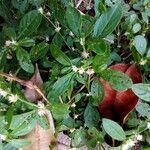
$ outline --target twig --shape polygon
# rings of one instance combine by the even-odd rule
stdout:
[[[49,103],[48,99],[47,99],[43,93],[37,86],[38,85],[36,85],[31,81],[22,80],[12,75],[11,75],[4,73],[0,73],[0,76],[7,78],[8,80],[12,80],[17,82],[24,86],[28,87],[28,88],[36,90],[37,93],[41,95],[46,102]]]

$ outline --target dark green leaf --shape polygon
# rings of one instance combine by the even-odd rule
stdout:
[[[129,76],[119,71],[113,70],[106,70],[102,72],[102,76],[105,80],[109,82],[112,87],[116,90],[120,91],[129,89],[129,87],[130,89],[132,85],[132,81],[129,77]]]
[[[21,19],[19,27],[19,37],[23,37],[28,36],[35,32],[38,28],[41,22],[42,18],[42,17],[38,10],[33,10],[31,11],[24,15],[25,16]]]
[[[58,46],[53,44],[54,45],[50,45],[50,48],[52,56],[60,63],[64,65],[69,66],[71,65],[71,62],[67,55],[63,52],[62,52]]]
[[[102,122],[104,129],[108,135],[109,135],[114,139],[118,140],[119,141],[123,141],[127,138],[126,137],[125,133],[121,126],[117,123],[111,120],[107,119],[104,118],[103,120],[102,118]]]
[[[33,73],[34,71],[34,67],[32,63],[31,62],[30,57],[27,51],[20,47],[19,46],[16,50],[16,56],[22,69],[26,71],[26,72]]]
[[[44,42],[40,43],[36,45],[31,49],[30,53],[30,57],[32,61],[37,61],[39,59],[44,58],[49,49],[49,45],[46,43],[42,43]]]
[[[66,12],[66,19],[68,26],[73,33],[78,37],[82,36],[81,35],[82,21],[82,17],[79,11],[75,8],[69,5]]]
[[[19,40],[18,43],[19,46],[28,47],[30,47],[34,45],[35,44],[35,40],[29,38],[26,38]]]
[[[99,79],[94,79],[91,85],[91,90],[92,100],[93,98],[92,103],[97,106],[101,101],[103,99],[104,93],[104,89],[102,84]]]
[[[108,34],[112,33],[120,21],[122,14],[122,8],[121,4],[116,4],[116,5],[111,8],[111,9],[107,11],[99,17],[97,21],[96,22],[94,29],[94,36],[106,37]]]
[[[91,103],[87,103],[89,104],[87,105],[84,113],[85,126],[87,126],[89,128],[94,127],[98,127],[98,124],[100,120],[100,116],[98,111],[96,107],[94,105],[93,107]]]

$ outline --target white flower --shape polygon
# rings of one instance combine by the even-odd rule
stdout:
[[[5,141],[6,139],[6,135],[0,134],[0,140]]]
[[[87,58],[89,57],[89,53],[84,50],[81,55],[82,55],[82,57],[86,59]]]
[[[59,32],[61,29],[61,27],[59,26],[55,28],[55,32]]]
[[[122,146],[122,150],[129,150],[129,148],[130,148],[128,144],[123,144]]]
[[[70,30],[69,35],[73,37],[74,35]]]
[[[92,95],[91,93],[87,93],[86,96],[88,97]]]
[[[74,108],[76,107],[76,104],[74,103],[70,106]]]
[[[150,122],[147,122],[147,128],[150,129]]]
[[[49,36],[46,36],[45,39],[47,43],[49,40]]]
[[[8,100],[10,103],[14,103],[19,99],[18,95],[14,94],[16,95],[11,94],[8,98]]]
[[[136,134],[136,138],[138,141],[142,141],[143,140],[143,136],[139,134],[137,136]]]
[[[11,45],[13,43],[9,40],[8,39],[5,43],[6,48],[7,47]]]
[[[93,74],[94,74],[94,70],[92,69],[88,69],[86,72],[89,76]]]
[[[78,70],[79,74],[83,74],[85,71],[83,67],[82,67],[78,68]]]
[[[75,119],[77,119],[79,115],[76,115],[75,113],[74,118]]]
[[[44,12],[42,7],[41,6],[38,10],[42,15],[43,13]]]
[[[122,150],[128,150],[134,146],[135,146],[135,142],[136,143],[134,140],[130,139],[126,141],[127,142],[122,145]]]
[[[5,43],[5,46],[8,47],[11,45],[16,45],[17,42],[15,40],[9,41],[11,40],[7,40]]]
[[[72,70],[75,72],[79,71],[78,70],[78,68],[74,65],[72,65]]]
[[[46,14],[47,16],[51,16],[51,12],[50,14],[49,10]]]
[[[147,60],[145,59],[141,59],[139,64],[141,65],[145,65],[147,62]]]
[[[71,128],[70,131],[71,133],[75,131],[75,128]]]
[[[38,102],[38,115],[40,116],[44,116],[46,114],[46,110],[45,106],[42,102]]]
[[[7,96],[7,92],[1,89],[0,90],[0,95],[4,97]]]

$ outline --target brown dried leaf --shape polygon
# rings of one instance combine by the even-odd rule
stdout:
[[[43,129],[41,126],[37,125],[36,126],[32,132],[25,137],[25,139],[27,139],[31,141],[31,143],[28,147],[23,149],[24,150],[56,150],[55,144],[56,146],[56,141],[54,135],[55,130],[54,126],[54,122],[52,116],[52,114],[47,109],[46,115],[48,119],[50,126],[51,127],[47,130]]]
[[[37,92],[35,89],[32,89],[28,87],[26,87],[24,92],[25,96],[29,101],[34,102],[35,102],[41,99],[43,97],[38,93]],[[26,82],[30,82],[34,85],[35,85],[40,88],[43,83],[42,79],[39,72],[38,66],[36,63],[36,67],[35,72],[32,78],[28,81]]]

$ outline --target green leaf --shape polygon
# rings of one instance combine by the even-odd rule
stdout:
[[[135,23],[132,29],[134,34],[135,33],[136,33],[140,31],[141,29],[141,24],[140,23],[136,23],[136,25]]]
[[[19,29],[19,35],[20,39],[22,37],[28,36],[34,33],[38,28],[41,22],[42,18],[42,17],[38,10],[33,10],[24,15],[20,22]]]
[[[145,117],[150,118],[150,105],[146,103],[140,102],[139,101],[136,107],[137,112],[143,117]]]
[[[85,126],[87,126],[89,128],[94,127],[98,127],[98,124],[100,120],[100,116],[98,111],[96,107],[94,105],[93,107],[91,103],[87,103],[89,104],[87,105],[85,110],[84,113]]]
[[[29,145],[30,144],[32,143],[28,140],[22,139],[14,139],[10,141],[9,140],[9,144],[10,144],[15,147],[18,148],[23,148]]]
[[[116,4],[116,5],[112,7],[112,8],[101,15],[98,19],[95,24],[94,31],[94,36],[96,36],[105,37],[113,32],[120,21],[122,16],[122,8],[121,4]]]
[[[74,76],[75,78],[75,73],[73,72],[70,73],[60,78],[54,83],[53,87],[52,91],[53,89],[52,94],[52,96],[57,97],[64,93],[70,86],[72,83]]]
[[[40,59],[45,57],[47,52],[48,52],[49,48],[49,45],[46,43],[42,43],[44,42],[37,44],[31,49],[30,53],[30,57],[32,61],[36,61]]]
[[[35,40],[34,40],[30,38],[25,38],[20,40],[19,39],[18,44],[19,46],[28,47],[30,47],[34,45],[35,44]]]
[[[16,127],[10,134],[10,135],[15,136],[23,136],[27,134],[32,131],[35,126],[37,122],[35,119],[36,118],[32,118],[28,119],[28,120],[23,122],[20,126]]]
[[[32,63],[31,62],[30,57],[27,51],[20,47],[19,46],[16,50],[16,56],[22,69],[26,71],[26,72],[33,73],[34,71],[34,67]]]
[[[69,109],[69,105],[67,104],[53,104],[50,109],[51,109],[52,113],[54,117],[57,121],[61,121],[65,118],[64,117],[68,116],[69,112],[70,112]]]
[[[132,87],[133,92],[141,99],[145,101],[150,102],[150,84],[146,84],[140,83],[138,84],[133,84]]]
[[[85,145],[86,139],[86,132],[84,128],[82,128],[75,130],[75,132],[73,134],[72,145],[75,147],[80,147],[84,145]]]
[[[125,133],[121,126],[117,123],[109,119],[104,119],[106,118],[102,119],[102,124],[104,129],[108,135],[112,137],[112,138],[117,140],[119,141],[123,141],[127,138],[126,137]]]
[[[4,49],[0,49],[0,70],[2,71],[4,69],[6,62],[6,50]]]
[[[112,87],[113,88],[118,91],[126,90],[130,88],[131,88],[132,84],[132,81],[129,77],[129,76],[119,71],[113,70],[109,70],[111,69],[107,70],[106,70],[102,72],[102,76],[104,80],[108,81],[109,83]]]
[[[99,79],[94,79],[91,85],[91,94],[93,101],[92,99],[92,104],[97,106],[101,101],[103,99],[104,93],[104,89],[102,84]]]
[[[141,55],[145,55],[144,54],[146,51],[147,46],[147,42],[145,38],[141,35],[137,35],[137,37],[136,35],[133,42],[136,49]]]
[[[71,62],[69,58],[65,53],[61,51],[59,47],[56,45],[52,44],[51,46],[50,44],[50,48],[52,56],[60,63],[63,65],[68,66],[72,65],[71,64]]]
[[[81,35],[82,21],[82,17],[79,11],[75,8],[69,5],[66,11],[66,19],[68,26],[73,33],[78,37],[82,36]]]
[[[37,122],[42,128],[46,130],[49,129],[49,122],[46,116],[41,116],[37,115]]]

